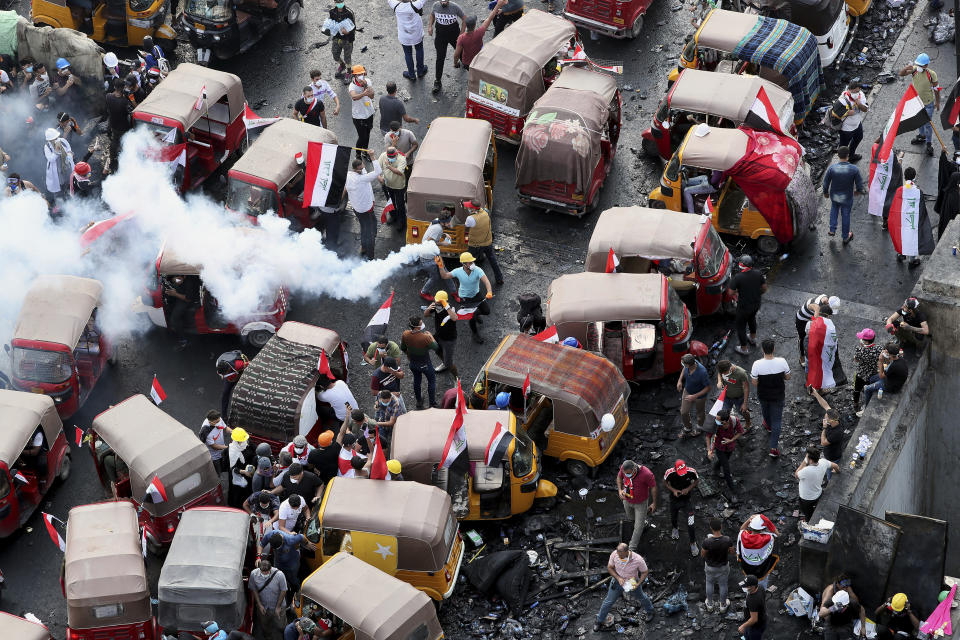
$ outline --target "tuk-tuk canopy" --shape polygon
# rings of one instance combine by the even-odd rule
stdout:
[[[328,355],[333,353],[340,347],[341,339],[336,332],[325,328],[294,321],[286,321],[280,327],[276,335],[286,340],[323,349]]]
[[[223,507],[202,507],[187,510],[183,513],[162,568],[158,582],[158,621],[161,626],[186,630],[198,629],[205,620],[215,620],[224,628],[237,628],[243,622],[246,606],[244,575],[244,565],[251,528],[248,514],[240,510]]]
[[[516,163],[516,186],[521,186],[544,180],[551,180],[574,185],[577,192],[583,193],[588,189],[597,166],[601,149],[601,137],[608,119],[610,103],[617,91],[615,80],[607,75],[568,66],[562,72],[558,80],[537,100],[526,119]]]
[[[531,390],[554,401],[554,411],[556,419],[558,403],[568,405],[569,409],[584,416],[592,416],[591,424],[596,424],[604,414],[612,411],[621,397],[625,398],[629,396],[628,384],[616,367],[606,359],[583,350],[539,341],[525,334],[515,334],[506,337],[492,357],[488,361],[484,369],[487,379],[521,389],[525,379],[529,374]],[[559,428],[563,424],[554,424]]]
[[[21,640],[52,640],[52,636],[49,631],[45,626],[5,612],[0,612],[0,637]]]
[[[748,35],[755,26],[758,19],[757,15],[717,9],[708,13],[694,37],[699,46],[714,49],[723,52],[731,52],[737,47],[738,43]]]
[[[64,345],[71,349],[75,348],[94,310],[99,304],[103,286],[99,281],[82,277],[59,275],[41,275],[35,279],[23,302],[12,339],[41,341]]]
[[[160,250],[159,259],[157,270],[158,274],[167,276],[180,275],[200,275],[201,271],[205,268],[204,259],[216,263],[217,257],[203,254],[205,240],[189,233],[184,233],[167,237]],[[224,246],[229,246],[231,238],[236,238],[234,245],[252,251],[253,238],[252,234],[264,233],[263,229],[244,227],[229,227],[218,231]]]
[[[445,541],[445,535],[452,520],[451,500],[449,495],[441,489],[416,482],[393,482],[337,477],[329,482],[322,508],[322,527],[348,531],[352,530],[397,537],[397,568],[401,570],[439,571],[448,558],[452,538]]]
[[[807,29],[817,36],[823,36],[829,33],[831,29],[836,22],[840,12],[845,10],[845,0],[749,0],[748,4],[753,5],[762,10],[765,14],[786,20]],[[834,45],[840,46],[841,42]]]
[[[678,151],[682,165],[704,169],[727,171],[743,158],[746,153],[749,139],[745,133],[738,129],[711,127],[705,136],[697,136],[698,127],[691,127]]]
[[[229,176],[243,181],[243,177],[234,174],[245,174],[266,180],[281,188],[303,167],[295,161],[296,153],[302,153],[305,161],[308,153],[309,142],[337,144],[337,138],[334,133],[321,127],[289,118],[284,118],[265,128],[244,154],[238,159],[229,172]]]
[[[631,273],[598,273],[585,272],[565,275],[553,280],[548,290],[546,316],[548,324],[581,323],[608,321],[630,321],[635,320],[660,321],[665,303],[664,276],[658,273],[635,274]]]
[[[192,431],[164,412],[143,395],[138,393],[98,415],[91,426],[127,465],[129,469],[131,494],[138,503],[143,501],[148,484],[157,476],[166,489],[167,501],[159,503],[146,502],[142,505],[149,513],[158,516],[170,513],[219,485],[219,477],[214,468],[207,448]]]
[[[83,505],[71,509],[67,520],[64,577],[64,585],[68,608],[68,625],[75,629],[85,629],[146,621],[152,616],[149,590],[142,552],[137,512],[132,502],[125,501]]]
[[[353,628],[358,640],[396,640],[418,637],[413,632],[424,624],[431,633],[423,638],[439,637],[440,627],[432,600],[424,592],[343,551],[335,555],[302,582],[301,593],[327,610]]]
[[[627,207],[614,207],[603,212],[597,220],[588,247],[584,269],[589,272],[604,272],[608,255],[611,248],[621,260],[628,257],[640,257],[652,260],[676,258],[690,260],[694,259],[696,242],[705,225],[710,225],[710,219],[703,215],[685,214],[637,206]]]
[[[537,9],[532,9],[486,44],[470,65],[468,87],[470,92],[482,95],[481,82],[491,85],[505,93],[503,105],[518,110],[523,116],[536,99],[543,94],[542,68],[576,35],[576,28],[570,21]]]
[[[744,122],[754,103],[760,88],[763,88],[777,114],[781,116],[785,128],[792,122],[793,112],[793,99],[790,93],[776,84],[757,76],[737,74],[724,74],[695,69],[684,69],[669,91],[669,104],[671,109],[704,113],[730,119],[737,123]]]
[[[476,198],[486,200],[483,173],[488,149],[491,143],[492,125],[485,120],[450,117],[441,117],[433,120],[418,150],[408,184],[408,215],[414,220],[431,220],[436,215],[427,212],[426,201],[435,200],[452,203],[455,207],[457,220],[462,223],[467,215],[460,201]]]
[[[145,120],[149,121],[149,116],[158,116],[178,121],[185,131],[206,115],[208,108],[226,97],[230,122],[240,115],[244,107],[245,99],[240,78],[236,75],[190,63],[179,63],[153,90],[144,101],[137,106],[133,113],[148,116]],[[194,107],[204,88],[206,93],[205,108],[197,111]]]
[[[42,427],[48,448],[51,448],[62,430],[62,424],[53,399],[48,395],[9,390],[0,390],[0,462],[8,467],[14,463],[32,438],[38,426]]]
[[[452,409],[429,409],[424,411],[406,413],[398,417],[393,432],[390,451],[391,457],[400,461],[403,465],[423,462],[432,463],[440,462],[456,411]],[[468,453],[470,461],[484,461],[486,449],[498,422],[511,431],[515,429],[515,418],[511,412],[476,410],[469,410],[464,419],[464,424],[467,434]]]

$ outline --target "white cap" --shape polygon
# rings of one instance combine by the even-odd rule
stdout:
[[[47,128],[45,132],[45,138],[47,141],[51,141],[55,140],[60,137],[59,131],[55,128]]]
[[[835,312],[837,312],[841,302],[837,296],[830,296],[828,299],[828,303],[831,308]]]
[[[849,593],[845,590],[840,590],[833,594],[832,600],[835,605],[845,606],[849,604],[850,600]]]
[[[765,527],[763,520],[760,515],[755,515],[750,521],[749,525],[751,529],[757,530],[761,530]]]
[[[118,59],[115,53],[111,52],[107,52],[103,58],[103,63],[105,67],[112,68],[118,66]]]

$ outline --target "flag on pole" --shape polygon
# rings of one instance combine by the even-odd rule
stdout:
[[[375,342],[379,336],[386,334],[387,328],[389,323],[394,292],[391,290],[390,294],[368,322],[361,339],[361,348],[365,352],[371,343]]]
[[[833,365],[837,350],[837,335],[832,319],[817,316],[809,322],[808,336],[808,368],[806,382],[807,386],[817,389],[830,389],[836,386],[833,374]]]
[[[606,273],[614,273],[619,271],[620,262],[618,257],[615,253],[613,248],[611,247],[608,253],[605,270]]]
[[[152,382],[150,393],[150,395],[156,405],[160,405],[165,400],[167,396],[159,382],[156,375],[155,375]]]
[[[141,528],[141,544],[142,554],[145,559],[147,556],[147,544],[145,528]]]
[[[889,158],[893,145],[894,140],[897,135],[918,129],[924,124],[930,122],[930,118],[926,111],[923,101],[919,97],[915,89],[911,83],[907,88],[902,98],[886,123],[882,136],[883,141],[878,154],[879,161],[885,161]]]
[[[782,124],[778,115],[764,88],[761,86],[750,110],[747,114],[744,121],[744,125],[752,129],[772,131],[782,135],[784,135]]]
[[[380,220],[381,224],[386,224],[388,219],[388,215],[394,211],[395,207],[392,201],[392,198],[388,198],[388,202],[386,206],[382,209]]]
[[[544,330],[532,336],[536,340],[547,343],[559,343],[559,339],[556,327],[554,324]]]
[[[84,430],[82,430],[79,426],[75,426],[75,441],[77,446],[80,447],[82,446],[83,440],[86,434]]]
[[[54,526],[54,521],[56,521],[65,527],[65,525],[62,521],[48,513],[42,512],[42,515],[48,534],[55,545],[57,545],[61,552],[65,552],[66,546],[65,541]]]
[[[204,82],[200,90],[200,94],[195,102],[193,106],[194,110],[202,111],[207,97],[206,87]]]
[[[28,484],[29,482],[27,478],[20,471],[16,471],[14,475],[14,477],[15,481],[19,482],[22,484]]]
[[[390,475],[387,468],[386,459],[382,447],[379,434],[379,427],[376,431],[374,451],[372,452],[373,457],[370,469],[370,479],[381,480],[390,480]]]
[[[895,249],[898,254],[908,256],[931,255],[935,246],[931,226],[921,191],[912,181],[906,181],[894,194],[890,208],[888,220],[888,230]]]
[[[878,217],[888,215],[896,188],[894,186],[902,183],[902,167],[896,154],[890,154],[886,160],[880,161],[880,152],[882,146],[882,139],[880,143],[874,143],[871,150],[871,160],[869,174],[869,188],[868,213]]]
[[[457,408],[443,452],[440,463],[440,467],[448,469],[462,457],[465,461],[467,449],[466,430],[464,424],[464,416],[466,412],[464,404],[462,389],[458,379],[457,386]]]
[[[726,387],[724,387],[719,396],[709,411],[709,415],[716,417],[723,407],[724,402],[726,397]]]
[[[105,233],[122,221],[127,220],[133,217],[136,213],[131,211],[108,219],[98,221],[93,223],[84,230],[80,237],[80,246],[85,249],[98,239]],[[185,153],[184,155],[184,163],[185,161]]]
[[[485,462],[486,466],[492,466],[502,460],[510,444],[514,439],[513,434],[498,421],[485,451]]]
[[[522,393],[525,399],[529,395],[530,389],[530,376],[528,372],[522,385]]]
[[[146,488],[146,494],[144,498],[145,502],[148,497],[152,503],[157,504],[167,501],[167,496],[165,488],[157,475],[153,479]]]
[[[707,195],[704,202],[704,211],[706,215],[712,216],[714,212],[714,207],[711,196]]]
[[[304,199],[304,207],[337,207],[341,200],[350,164],[352,149],[349,147],[326,143],[308,142]]]
[[[246,130],[250,130],[270,125],[282,119],[281,117],[260,117],[245,103],[244,107],[243,118]]]
[[[317,370],[320,375],[325,376],[331,379],[335,379],[336,377],[333,373],[329,365],[329,362],[325,352],[321,348],[321,352],[318,361]]]
[[[958,101],[958,95],[960,95],[960,80],[954,84],[940,111],[942,128],[948,130],[960,123],[960,101]]]

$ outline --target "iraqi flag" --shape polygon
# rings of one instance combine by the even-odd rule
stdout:
[[[75,425],[75,442],[77,447],[81,447],[84,439],[87,433],[79,427]]]
[[[924,124],[930,122],[930,118],[925,109],[924,104],[911,83],[907,88],[902,98],[886,123],[882,137],[883,141],[878,154],[880,161],[885,161],[889,158],[896,136],[905,133],[919,129]]]
[[[502,460],[510,444],[514,439],[513,434],[498,421],[485,451],[485,466],[492,466]]]
[[[341,200],[350,164],[352,149],[349,147],[326,143],[308,142],[304,199],[304,207],[338,207]]]
[[[167,396],[155,375],[152,382],[150,393],[150,395],[156,405],[160,405],[165,400]]]
[[[932,231],[922,193],[918,187],[911,181],[906,181],[894,194],[890,208],[888,223],[889,233],[895,249],[898,254],[908,256],[931,255],[936,244],[933,240]]]
[[[244,107],[243,118],[245,126],[248,131],[254,129],[270,125],[282,119],[281,117],[260,117],[245,103]]]
[[[949,131],[954,126],[960,124],[960,101],[958,101],[958,95],[960,95],[960,80],[954,84],[954,85],[945,101],[940,112],[942,128]]]
[[[200,93],[194,104],[193,109],[199,111],[204,110],[204,105],[206,101],[207,97],[207,92],[205,82],[200,89]]]
[[[531,336],[536,340],[547,343],[559,343],[559,338],[556,327],[555,325],[552,325],[543,331]]]
[[[97,221],[89,225],[83,232],[80,237],[80,246],[85,249],[119,223],[133,217],[136,213],[131,211],[108,219]]]
[[[752,129],[772,131],[784,135],[779,116],[773,106],[764,88],[761,85],[753,104],[744,121],[744,125]]]
[[[726,387],[724,387],[719,396],[709,411],[709,415],[716,417],[722,409],[726,396]]]
[[[336,377],[333,373],[329,365],[329,362],[325,352],[321,348],[321,352],[318,361],[317,370],[320,375],[334,380]]]
[[[466,431],[464,423],[464,417],[466,413],[465,403],[459,379],[457,385],[457,406],[455,414],[441,458],[440,467],[448,469],[459,460],[463,463],[468,463]]]
[[[391,480],[387,467],[387,462],[382,447],[379,434],[379,427],[376,432],[375,444],[373,454],[373,458],[370,469],[370,479],[379,480]]]
[[[830,389],[836,386],[833,374],[833,366],[838,346],[835,326],[830,318],[814,317],[808,324],[808,365],[806,386],[818,389]]]
[[[377,340],[379,336],[386,334],[390,318],[392,304],[394,296],[393,290],[384,302],[367,323],[361,339],[361,347],[364,352],[368,349],[369,345]]]
[[[145,502],[148,498],[152,503],[157,504],[162,503],[167,501],[167,495],[165,487],[157,475],[155,476],[151,482],[147,485],[144,500]]]
[[[380,220],[381,224],[386,224],[388,219],[388,215],[392,213],[395,209],[392,199],[388,198],[388,203],[383,209],[381,213]]]
[[[619,272],[620,261],[613,248],[611,247],[608,253],[605,269],[605,273],[612,273]]]
[[[342,447],[338,456],[338,476],[343,476],[349,472],[352,468],[351,462],[354,455],[353,451],[344,447]]]
[[[896,188],[894,186],[902,183],[902,168],[897,154],[889,154],[885,161],[880,159],[880,151],[883,147],[882,139],[880,143],[874,143],[871,150],[871,160],[869,174],[869,190],[868,213],[875,216],[888,216]]]
[[[48,513],[42,512],[42,517],[47,530],[48,534],[55,545],[57,545],[61,552],[65,552],[66,548],[66,544],[64,539],[59,533],[54,525],[54,521],[60,523],[60,525],[65,526],[62,521]]]

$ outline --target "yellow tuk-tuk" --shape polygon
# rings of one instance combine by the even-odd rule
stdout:
[[[450,243],[441,243],[439,247],[442,255],[455,256],[467,250],[468,233],[464,223],[470,212],[463,207],[463,201],[478,199],[492,214],[493,210],[493,188],[496,180],[497,154],[490,123],[486,121],[451,117],[441,117],[433,120],[418,150],[408,184],[406,243],[420,243],[427,228],[445,210],[452,212],[454,218],[452,227],[446,231]]]
[[[71,509],[67,520],[64,572],[64,592],[67,602],[67,637],[73,640],[95,640],[99,638],[138,638],[149,640],[156,638],[156,627],[150,600],[150,593],[141,546],[140,531],[136,509],[132,502],[120,501],[83,505]]]
[[[337,477],[328,483],[320,506],[307,523],[305,535],[317,548],[307,564],[315,570],[342,550],[398,579],[410,584],[437,601],[448,598],[452,593],[457,581],[463,556],[463,543],[451,507],[451,498],[440,489],[413,482],[388,481]]]
[[[525,334],[513,334],[504,338],[488,359],[475,379],[470,405],[478,408],[490,406],[499,392],[508,391],[512,397],[511,406],[514,411],[525,414],[523,428],[538,443],[545,443],[543,454],[566,462],[567,470],[574,475],[584,475],[606,459],[626,429],[629,421],[627,402],[630,392],[627,382],[616,366],[601,356],[580,349],[538,341]],[[530,392],[524,406],[521,389],[529,375]],[[517,402],[523,407],[518,411]]]
[[[542,468],[537,448],[511,412],[486,411],[486,404],[481,409],[468,412],[463,422],[467,432],[468,453],[472,469],[466,489],[468,500],[458,501],[454,508],[456,517],[465,520],[491,520],[508,518],[513,515],[526,512],[532,507],[535,498],[548,498],[556,495],[556,485],[540,477]],[[400,462],[406,478],[452,491],[455,487],[448,486],[448,470],[438,468],[456,410],[444,409],[430,409],[399,416],[392,435],[391,457]],[[486,449],[498,422],[515,436],[501,460],[489,467],[485,463]]]
[[[327,619],[332,624],[334,640],[438,640],[444,637],[433,602],[422,592],[347,553],[340,552],[335,555],[302,582],[298,603],[299,615],[315,619]]]
[[[150,36],[168,55],[176,50],[176,31],[165,22],[169,6],[167,0],[32,0],[31,17],[36,26],[51,26],[57,28],[69,28],[86,34],[96,42],[123,47],[141,47],[145,36]]]

